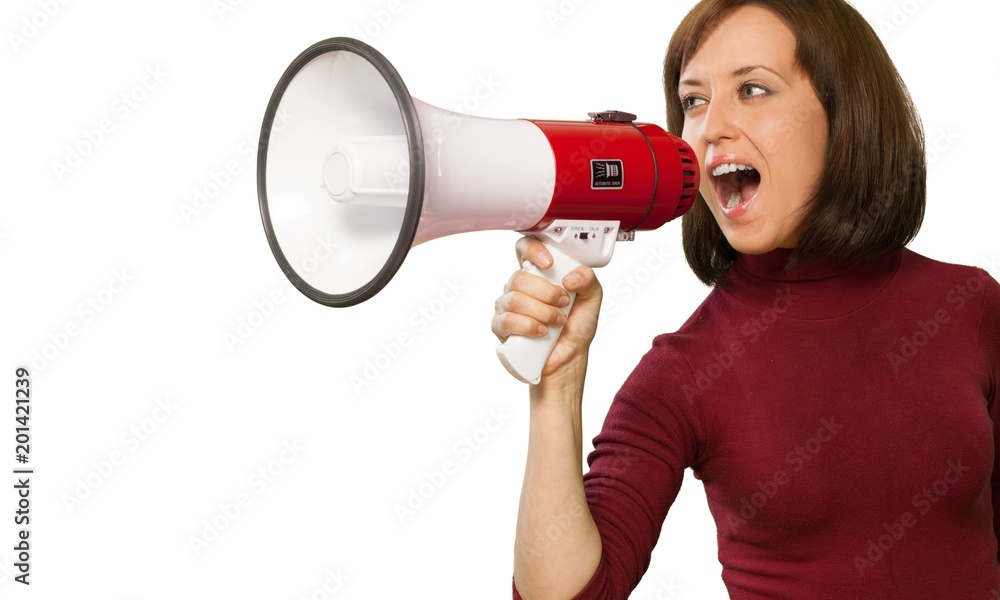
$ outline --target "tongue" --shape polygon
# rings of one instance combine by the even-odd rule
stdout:
[[[747,171],[738,171],[735,175],[736,189],[733,190],[727,201],[727,208],[731,209],[748,200],[759,185],[760,181],[760,174],[755,170],[749,170]]]
[[[729,199],[727,204],[727,208],[730,209],[734,208],[739,205],[742,201],[742,195],[740,190],[735,190],[732,194]]]

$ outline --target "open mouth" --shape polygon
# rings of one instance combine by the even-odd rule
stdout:
[[[753,200],[760,185],[761,177],[759,172],[748,165],[737,163],[726,163],[716,166],[712,171],[712,179],[717,197],[725,210],[730,211]]]

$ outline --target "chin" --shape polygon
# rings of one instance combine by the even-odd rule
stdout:
[[[744,232],[734,232],[722,230],[729,244],[739,253],[752,255],[763,254],[773,251],[781,246],[777,240],[766,238],[759,235],[748,235]]]
[[[768,228],[754,228],[752,224],[748,223],[741,226],[722,227],[722,231],[728,243],[739,253],[751,255],[765,254],[778,249],[794,249],[801,236],[801,232],[786,232],[781,230],[775,231]]]

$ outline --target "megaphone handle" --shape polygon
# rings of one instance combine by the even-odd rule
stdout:
[[[514,377],[523,382],[533,384],[539,383],[544,366],[562,332],[562,328],[550,327],[543,337],[533,338],[517,335],[509,336],[504,343],[497,345],[496,351],[501,362]],[[552,267],[542,270],[529,261],[523,263],[522,270],[543,277],[555,285],[562,287],[562,279],[582,263],[562,252],[553,245],[545,244],[553,259]],[[575,292],[569,292],[569,304],[561,310],[568,315],[575,300]]]

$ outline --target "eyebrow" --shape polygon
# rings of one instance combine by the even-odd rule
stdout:
[[[760,69],[771,73],[783,80],[786,81],[782,75],[772,68],[759,64],[755,64],[753,65],[748,65],[734,70],[730,75],[731,78],[738,78],[743,77],[756,70]],[[686,79],[679,82],[680,85],[686,85],[696,87],[703,85],[702,81],[694,79]]]

